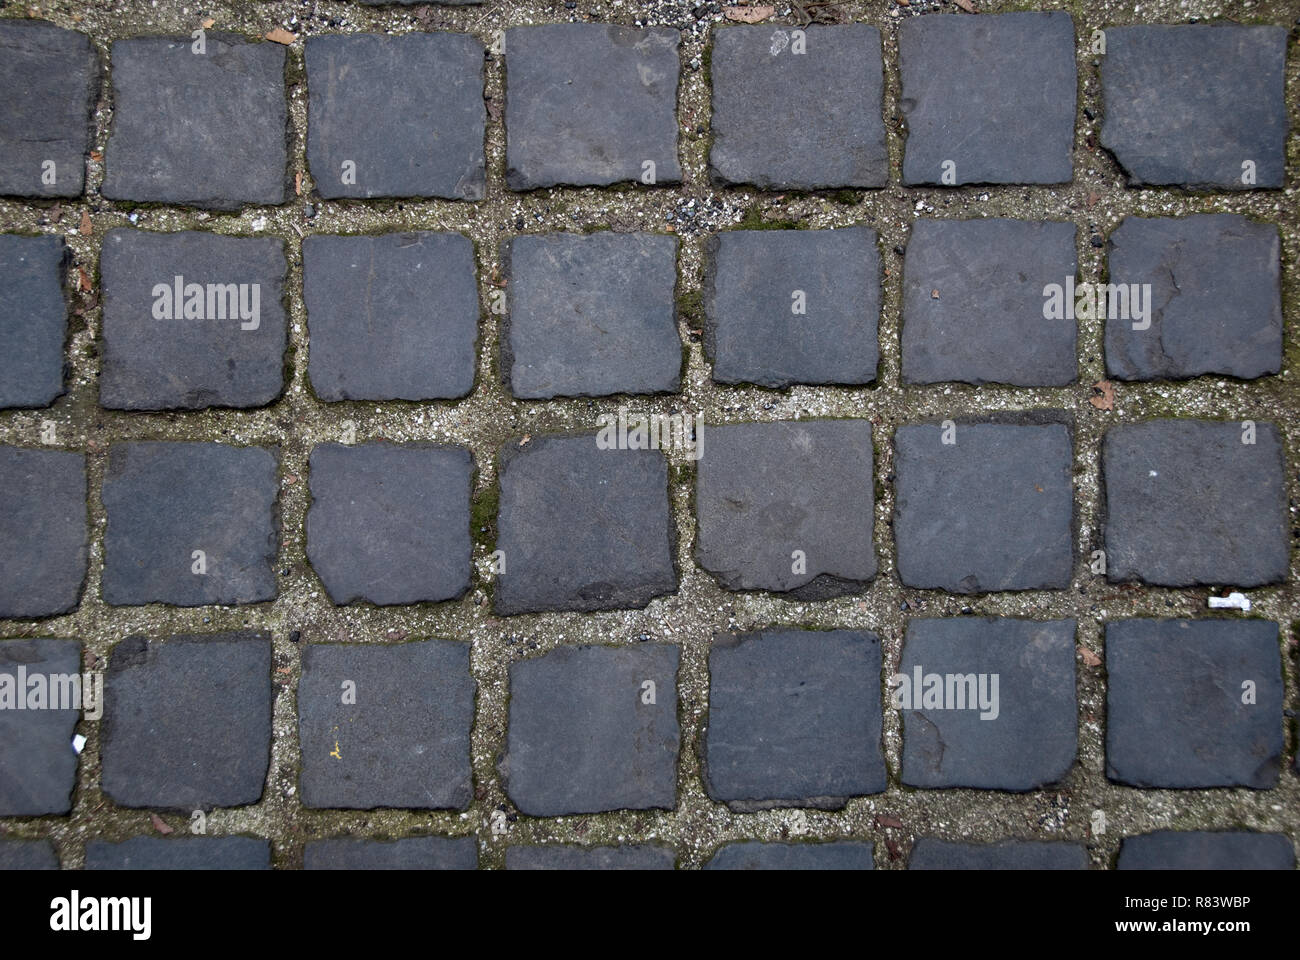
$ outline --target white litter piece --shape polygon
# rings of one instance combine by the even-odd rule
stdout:
[[[1239,592],[1232,592],[1226,597],[1209,596],[1208,601],[1209,607],[1213,609],[1235,609],[1246,611],[1251,610],[1251,602],[1245,595]]]
[[[72,745],[75,752],[79,755],[82,751],[86,742],[86,738],[82,735],[78,734],[72,738]]]

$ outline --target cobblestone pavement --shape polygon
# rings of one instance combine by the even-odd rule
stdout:
[[[0,868],[994,869],[1295,868],[1300,819],[1297,749],[1300,499],[1300,217],[1300,12],[1288,1],[1012,4],[962,0],[738,5],[673,0],[387,4],[323,0],[204,3],[9,3],[0,17],[0,706]]]

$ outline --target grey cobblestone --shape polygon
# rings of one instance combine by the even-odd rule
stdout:
[[[413,837],[392,841],[377,841],[345,838],[310,841],[305,847],[304,868],[310,870],[471,870],[478,866],[476,843],[472,837],[447,838],[443,837]]]
[[[88,541],[86,502],[87,483],[85,457],[74,453],[0,446],[0,617],[13,618],[43,617],[64,613],[74,608],[81,597],[87,569]]]
[[[234,871],[270,869],[270,845],[266,840],[248,837],[195,837],[163,838],[140,836],[118,843],[92,842],[87,845],[86,870],[213,870]]]
[[[0,407],[46,407],[64,392],[64,344],[67,332],[67,310],[63,287],[63,269],[67,254],[63,239],[53,237],[24,237],[4,235],[0,237]]]

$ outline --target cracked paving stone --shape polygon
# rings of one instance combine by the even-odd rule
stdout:
[[[86,505],[87,485],[85,457],[79,453],[0,446],[0,619],[43,617],[70,612],[78,606],[86,576],[88,552],[88,534]]]
[[[661,451],[644,449],[602,449],[595,434],[536,436],[521,447],[518,440],[507,441],[499,453],[500,493],[496,548],[505,560],[494,590],[494,609],[500,616],[539,611],[584,611],[644,608],[653,598],[676,592],[678,581],[674,560],[675,529],[670,515],[667,462]]]
[[[968,382],[973,384],[1000,383],[1022,386],[1063,386],[1076,381],[1077,322],[1069,318],[1046,319],[1045,290],[1053,284],[1062,291],[1077,271],[1074,224],[993,218],[977,220],[919,220],[914,223],[905,256],[903,283],[902,374],[906,383]]]
[[[683,350],[675,319],[676,239],[647,233],[621,234],[603,230],[592,235],[554,234],[516,237],[509,241],[504,255],[510,280],[510,314],[503,322],[501,367],[512,395],[521,399],[671,392],[680,390]]]
[[[725,845],[703,866],[704,870],[870,870],[874,868],[872,844],[850,841],[831,842],[778,843],[774,842],[742,842]]]
[[[252,804],[261,800],[270,760],[272,730],[271,637],[267,631],[247,631],[171,637],[164,641],[134,635],[119,642],[111,651],[105,681],[102,735],[102,790],[111,802],[121,807],[170,809],[186,812]]]
[[[698,520],[697,561],[727,590],[771,590],[802,600],[826,599],[862,590],[876,576],[877,564],[873,542],[873,443],[869,420],[839,420],[737,424],[701,428],[695,508]]]
[[[765,25],[723,27],[714,31],[711,61],[713,110],[710,173],[715,185],[747,184],[763,190],[882,187],[888,184],[889,164],[882,110],[883,75],[880,32],[866,24],[816,25],[789,32],[779,26]]]
[[[112,445],[103,486],[103,502],[107,518],[102,590],[104,602],[114,605],[140,605],[158,602],[185,607],[213,604],[242,604],[273,600],[278,593],[273,567],[277,554],[277,457],[270,449],[199,442],[138,442]]]
[[[193,231],[163,233],[115,228],[105,236],[101,260],[103,303],[103,366],[99,393],[101,405],[109,409],[146,410],[259,407],[273,402],[283,392],[287,323],[282,297],[287,271],[284,241],[269,237],[228,237]]]
[[[796,383],[862,385],[875,381],[879,357],[877,331],[881,307],[881,268],[876,232],[866,229],[723,231],[707,241],[708,262],[704,287],[705,348],[715,383],[751,383],[770,388],[784,388]]]
[[[1249,587],[1284,581],[1289,567],[1287,512],[1283,459],[1277,428],[1269,422],[1170,419],[1110,427],[1103,440],[1102,463],[1106,508],[1104,527],[1107,574],[1111,582],[1139,581],[1153,585],[1179,587],[1222,584]]]
[[[468,33],[417,32],[394,36],[372,34],[308,36],[304,49],[309,98],[307,146],[308,166],[317,189],[322,197],[427,197],[479,200],[485,195],[485,160],[484,47]]]
[[[778,807],[842,808],[851,797],[883,792],[887,785],[887,773],[881,747],[882,717],[880,686],[881,652],[878,636],[857,631],[770,631],[716,637],[709,655],[710,711],[703,753],[704,780],[710,797],[742,812]]]
[[[1105,111],[1099,139],[1128,176],[1129,186],[1174,185],[1196,189],[1235,190],[1283,187],[1288,123],[1284,87],[1287,31],[1285,27],[1223,24],[1138,25],[1106,28],[1106,54],[1100,58],[1101,95]]]
[[[285,83],[286,48],[277,43],[250,41],[234,34],[207,32],[204,53],[194,53],[190,37],[135,37],[113,41],[111,51],[114,109],[112,131],[106,149],[106,171],[101,195],[114,200],[164,203],[233,211],[245,204],[283,204],[290,195],[287,148],[289,133]]]
[[[514,846],[506,849],[506,868],[510,870],[674,870],[676,857],[672,849],[655,844],[639,845],[586,847],[574,844],[552,844],[554,845]]]
[[[506,69],[505,125],[506,131],[506,185],[517,191],[560,185],[603,186],[621,182],[680,183],[682,175],[678,159],[676,103],[679,71],[679,31],[661,28],[643,29],[593,23],[571,23],[509,28],[505,31]]]
[[[1076,58],[1073,20],[1060,11],[908,18],[899,26],[899,51],[902,91],[900,106],[907,128],[902,174],[903,185],[992,183],[1055,184],[1071,182],[1076,102]]]
[[[271,854],[269,840],[241,836],[219,837],[188,837],[166,838],[138,836],[119,843],[92,841],[87,844],[85,870],[269,870]]]
[[[0,816],[40,816],[50,814],[67,814],[71,809],[79,759],[71,741],[81,714],[80,708],[54,709],[73,700],[75,693],[56,676],[80,675],[82,662],[80,641],[39,637],[31,640],[0,640]]]
[[[538,657],[509,665],[509,716],[507,746],[498,766],[507,797],[526,816],[552,816],[620,810],[673,809],[676,803],[676,773],[680,736],[677,712],[676,676],[680,655],[678,646],[651,643],[628,647],[584,646],[558,648]]]
[[[452,838],[442,837],[411,837],[391,841],[345,838],[325,839],[307,842],[304,853],[304,869],[313,870],[473,870],[478,868],[477,842],[473,836]]]
[[[469,238],[458,233],[413,232],[378,236],[309,236],[303,240],[304,295],[310,336],[309,371],[312,390],[323,401],[363,400],[368,401],[454,399],[468,395],[474,387],[479,314],[473,246]]]
[[[1192,831],[1160,831],[1122,839],[1116,869],[1126,870],[1295,870],[1296,859],[1290,839],[1284,834],[1258,833],[1243,831],[1208,832]]]
[[[62,238],[49,236],[33,237],[0,234],[0,408],[35,408],[48,406],[64,392],[64,345],[68,327],[67,304],[65,300],[63,277],[68,255]]]
[[[1072,566],[1073,456],[1069,431],[1063,423],[1013,424],[945,421],[949,428],[940,423],[900,426],[895,435],[897,481],[894,528],[898,546],[898,574],[905,586],[967,593],[1069,587]]]
[[[1088,854],[1083,845],[1063,842],[1009,841],[990,844],[950,842],[932,838],[920,838],[915,843],[907,868],[913,870],[1083,870],[1088,868]]]
[[[1028,791],[1062,781],[1074,765],[1077,748],[1077,716],[1075,670],[1075,620],[1037,621],[1002,618],[913,619],[909,622],[897,677],[891,679],[893,703],[903,714],[902,782],[913,787]]]
[[[351,446],[328,442],[314,447],[310,456],[311,503],[306,520],[307,557],[334,604],[341,605],[362,601],[382,606],[444,601],[460,597],[469,588],[471,575],[470,496],[474,460],[468,449],[460,446],[377,442]]]
[[[1257,223],[1233,213],[1166,218],[1127,217],[1109,237],[1108,282],[1141,293],[1141,284],[1151,286],[1146,320],[1129,314],[1106,322],[1105,341],[1107,373],[1123,380],[1186,379],[1212,373],[1250,379],[1280,371],[1283,351],[1283,321],[1281,297],[1280,240],[1277,225]]]
[[[377,808],[466,809],[472,798],[470,739],[476,689],[470,670],[470,644],[439,639],[386,645],[308,645],[303,652],[303,669],[299,689],[299,728],[302,758],[300,779],[304,806],[312,808],[373,809]]]
[[[18,840],[2,839],[0,843],[0,871],[39,870],[58,870],[60,867],[58,858],[52,843],[47,840]]]
[[[1260,620],[1134,620],[1111,622],[1106,627],[1107,710],[1106,773],[1112,781],[1138,787],[1171,788],[1247,787],[1265,790],[1278,784],[1283,754],[1283,681],[1276,623]]]
[[[0,21],[0,89],[6,92],[0,104],[0,196],[77,197],[83,193],[87,155],[93,135],[94,111],[99,85],[99,57],[88,36],[44,22],[10,18]]]

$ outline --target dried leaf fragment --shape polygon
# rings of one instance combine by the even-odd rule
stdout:
[[[284,45],[290,45],[297,39],[296,35],[280,27],[276,27],[270,31],[265,35],[265,39]]]
[[[1103,379],[1092,386],[1093,395],[1089,397],[1089,401],[1095,408],[1103,410],[1113,410],[1115,398],[1113,382]]]
[[[88,213],[84,209],[81,213],[79,231],[81,235],[90,235],[93,231],[93,227],[91,219]]]
[[[776,11],[774,6],[761,5],[763,6],[728,6],[723,9],[724,16],[728,19],[733,21],[752,24],[760,22],[774,15]]]
[[[150,813],[151,822],[155,830],[164,835],[168,835],[174,832],[174,828],[170,826],[155,813]]]
[[[1102,659],[1094,652],[1089,648],[1081,644],[1077,645],[1078,653],[1086,665],[1090,667],[1097,667],[1101,665]]]

